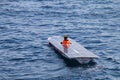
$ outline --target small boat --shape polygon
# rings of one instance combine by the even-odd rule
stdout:
[[[70,40],[71,44],[65,46],[69,46],[67,47],[66,47],[62,44],[59,42],[63,41],[63,37],[59,36],[52,36],[54,37],[49,37],[48,40],[51,45],[63,56],[68,59],[72,59],[70,60],[75,59],[76,60],[81,64],[86,64],[93,60],[94,59],[100,58],[99,57],[90,51],[85,48],[74,40],[70,38],[67,38]]]

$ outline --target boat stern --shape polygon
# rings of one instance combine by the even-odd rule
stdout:
[[[93,60],[92,58],[76,58],[77,61],[81,64],[86,64]]]

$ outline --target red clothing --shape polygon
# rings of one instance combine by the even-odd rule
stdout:
[[[63,40],[62,44],[70,44],[70,41],[68,40]]]
[[[69,44],[71,44],[69,40],[62,40],[64,41],[60,43],[64,45],[63,46],[66,48],[69,48]]]

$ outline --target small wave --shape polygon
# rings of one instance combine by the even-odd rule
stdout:
[[[29,59],[30,58],[13,58],[11,59],[7,60],[9,61],[21,61]]]
[[[111,61],[112,61],[112,63],[120,64],[120,59],[116,57],[111,57],[113,56],[109,57],[106,57],[106,60]]]

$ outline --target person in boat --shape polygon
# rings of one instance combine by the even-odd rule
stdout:
[[[63,44],[64,47],[67,48],[70,46],[68,45],[72,43],[68,40],[68,36],[66,35],[64,35],[64,40],[60,43]]]

